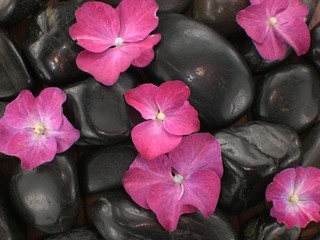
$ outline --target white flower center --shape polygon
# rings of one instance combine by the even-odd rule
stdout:
[[[115,40],[115,43],[116,47],[120,47],[123,46],[124,42],[124,41],[121,37],[117,37]]]
[[[156,117],[157,120],[163,121],[165,117],[165,114],[161,112],[158,112],[157,116]]]
[[[176,174],[173,178],[175,183],[180,184],[181,184],[184,179],[184,177],[182,175],[178,174]]]
[[[46,131],[46,128],[41,124],[36,124],[36,126],[34,128],[34,133],[37,135],[44,135]]]
[[[294,195],[289,196],[289,202],[294,203],[295,204],[299,202],[299,198],[296,194],[292,194]]]
[[[272,18],[269,18],[268,22],[270,26],[273,26],[277,24],[277,19],[274,17],[270,17]]]

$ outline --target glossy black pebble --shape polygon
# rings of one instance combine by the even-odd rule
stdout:
[[[320,168],[320,122],[317,123],[317,124],[312,127],[303,140],[302,144],[303,150],[301,160],[301,166],[306,167],[311,166],[315,167]]]
[[[79,194],[77,174],[75,162],[70,151],[62,154],[57,155],[53,161],[42,165],[32,170],[22,170],[20,167],[13,175],[11,181],[11,196],[15,209],[20,215],[22,219],[38,230],[48,233],[59,233],[67,230],[75,224],[79,210],[80,199]]]
[[[69,231],[59,234],[52,235],[43,239],[44,240],[100,240],[104,239],[95,231],[91,231],[93,230],[83,227],[75,227]]]

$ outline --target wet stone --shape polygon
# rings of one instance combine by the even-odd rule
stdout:
[[[311,41],[309,50],[307,54],[307,56],[311,63],[316,67],[319,72],[320,70],[320,21],[310,32],[311,37]]]
[[[302,146],[303,151],[302,152],[301,162],[301,166],[306,167],[311,166],[315,167],[320,168],[320,122],[317,123],[317,124],[313,126],[307,134],[305,138],[303,139]]]
[[[57,85],[66,84],[78,81],[89,76],[77,68],[75,60],[81,49],[70,37],[68,32],[70,27],[75,21],[74,13],[79,5],[76,1],[68,1],[66,2],[60,2],[46,8],[35,16],[30,23],[29,30],[24,42],[24,51],[35,72],[44,83],[52,85]]]
[[[219,202],[219,207],[227,212],[234,213],[242,212],[258,203],[265,198],[265,190],[267,186],[272,180],[275,174],[284,169],[290,167],[297,165],[301,152],[300,140],[297,134],[290,128],[282,125],[260,122],[253,122],[219,131],[214,136],[219,140],[222,150],[224,173],[222,178]]]
[[[299,133],[301,133],[313,125],[319,115],[320,91],[320,75],[311,65],[303,64],[289,64],[277,68],[271,72],[268,73],[262,81],[261,81],[257,91],[257,96],[253,113],[255,119],[286,125],[291,127]]]
[[[94,225],[104,238],[110,240],[128,239],[147,240],[159,240],[168,239],[175,240],[182,239],[221,240],[234,240],[238,239],[237,235],[226,217],[219,211],[208,218],[204,218],[199,212],[192,214],[187,214],[180,217],[179,223],[176,231],[169,233],[161,227],[152,211],[143,209],[133,202],[129,196],[124,191],[114,191],[106,194],[95,202],[92,207],[92,216]]]
[[[49,0],[1,0],[0,3],[0,25],[4,26],[8,26],[21,20],[30,14],[34,13],[35,12],[46,5],[48,1]]]
[[[295,240],[299,239],[300,234],[301,230],[298,226],[290,229],[287,229],[284,224],[280,224],[273,218],[269,216],[263,215],[264,216],[259,216],[251,219],[246,223],[244,227],[242,227],[241,236],[241,240],[273,240],[277,239],[286,240]]]
[[[159,13],[182,13],[186,11],[190,5],[191,1],[192,0],[156,0],[156,1],[159,6],[158,14]]]
[[[44,164],[32,170],[23,170],[20,168],[13,174],[10,185],[11,191],[11,198],[17,213],[19,213],[22,219],[38,230],[48,233],[57,233],[65,231],[74,226],[79,211],[80,199],[79,195],[77,174],[75,162],[70,151],[62,154],[58,154],[52,162]]]
[[[162,39],[155,49],[155,58],[146,69],[151,79],[157,83],[178,79],[183,81],[188,85],[191,90],[190,102],[198,111],[203,128],[216,129],[231,124],[243,115],[251,105],[254,94],[254,90],[252,78],[243,60],[234,48],[222,37],[209,27],[204,24],[185,16],[177,14],[166,14],[161,16],[158,28],[154,31],[162,34]]]
[[[134,88],[138,85],[138,77],[135,73],[130,71],[121,74],[118,82],[111,86],[107,86],[103,85],[91,78],[86,80],[69,86],[64,89],[68,96],[66,107],[70,116],[68,118],[72,122],[73,126],[81,131],[81,136],[77,144],[82,145],[108,145],[129,139],[130,137],[130,132],[134,124],[132,119],[141,115],[136,111],[129,111],[132,109],[127,107],[123,95],[125,91]]]
[[[59,234],[52,235],[43,239],[44,240],[101,240],[103,239],[97,232],[92,230],[85,227],[76,227],[66,232]]]
[[[236,14],[241,10],[247,7],[250,3],[246,0],[195,0],[193,3],[193,17],[198,20],[205,23],[220,33],[228,36],[236,34],[241,32],[242,28],[237,24],[236,19]]]
[[[107,146],[92,148],[87,152],[84,155],[80,160],[81,189],[83,193],[87,194],[106,191],[116,189],[122,187],[122,179],[123,175],[129,168],[131,164],[136,157],[138,153],[132,144],[126,143],[121,143],[116,145],[105,147]]]
[[[1,75],[0,82],[0,99],[11,99],[15,97],[24,89],[30,89],[33,85],[33,81],[26,67],[25,62],[20,53],[18,49],[16,48],[6,32],[0,29],[0,77]]]

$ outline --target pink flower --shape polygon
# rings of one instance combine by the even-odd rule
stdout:
[[[15,156],[21,159],[21,167],[27,169],[32,169],[46,162],[52,161],[56,153],[60,153],[66,151],[73,143],[77,141],[80,135],[79,131],[73,128],[73,127],[63,114],[62,104],[66,99],[66,94],[58,88],[51,87],[43,90],[37,98],[33,97],[32,93],[27,90],[23,90],[15,100],[8,104],[5,110],[4,115],[0,120],[0,152],[8,155]]]
[[[293,168],[286,169],[276,175],[272,183],[266,188],[266,199],[269,201],[273,201],[273,206],[270,212],[271,216],[275,217],[279,223],[284,223],[289,228],[296,226],[303,228],[311,221],[319,222],[320,220],[320,169],[312,167],[305,168],[301,167]]]
[[[179,146],[167,155],[163,155],[151,161],[145,159],[139,154],[126,173],[124,174],[123,181],[124,188],[134,201],[143,208],[150,209],[155,213],[160,224],[168,231],[173,231],[176,229],[180,215],[187,213],[191,213],[199,210],[205,217],[209,217],[215,210],[219,196],[220,190],[220,182],[223,172],[220,144],[213,136],[208,133],[197,133],[183,138]]]
[[[183,135],[187,135],[198,131],[200,127],[200,123],[197,111],[191,106],[187,100],[190,95],[190,89],[181,80],[167,81],[158,87],[152,84],[143,84],[134,89],[126,91],[124,95],[126,102],[139,111],[144,119],[149,120],[136,125],[132,130],[131,137],[136,148],[142,156],[143,158],[152,159],[169,152],[179,145]]]
[[[141,1],[131,0],[123,0],[114,10],[110,5],[100,2],[88,2],[83,4],[75,13],[77,22],[69,28],[69,34],[73,40],[77,40],[77,43],[85,49],[78,56],[76,60],[77,65],[80,69],[93,75],[96,80],[108,86],[113,84],[118,80],[120,73],[126,71],[131,64],[137,67],[144,67],[148,65],[154,57],[153,46],[160,41],[160,34],[148,35],[158,26],[158,20],[156,13],[158,6],[154,0],[145,0]]]
[[[310,33],[307,25],[305,21],[309,10],[307,6],[302,4],[300,0],[251,0],[252,5],[243,10],[238,12],[236,19],[239,25],[244,28],[249,37],[251,37],[260,55],[267,60],[281,60],[285,57],[287,49],[287,44],[294,48],[298,56],[306,53],[310,46]]]

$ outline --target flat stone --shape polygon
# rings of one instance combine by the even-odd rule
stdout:
[[[103,239],[97,232],[92,230],[85,227],[79,227],[81,226],[77,227],[76,227],[66,232],[59,234],[52,235],[43,239],[44,240],[101,240]]]
[[[206,25],[188,17],[178,14],[165,14],[160,17],[159,27],[154,32],[161,33],[162,39],[155,49],[155,58],[146,69],[151,79],[157,83],[161,83],[167,81],[177,79],[181,80],[187,84],[191,91],[190,102],[198,111],[202,126],[203,128],[215,129],[227,126],[232,123],[245,114],[252,102],[254,94],[254,90],[252,78],[243,60],[233,46],[211,28]]]
[[[315,167],[320,168],[320,122],[317,123],[317,124],[313,126],[307,134],[305,138],[303,139],[302,146],[303,151],[302,152],[301,162],[301,166],[306,167],[311,166]]]
[[[177,229],[171,233],[166,232],[157,221],[155,215],[152,211],[143,209],[133,202],[129,196],[123,191],[114,191],[106,194],[95,202],[92,207],[92,214],[93,222],[98,231],[105,239],[112,240],[126,239],[147,240],[160,240],[167,239],[176,240],[180,239],[223,240],[234,240],[238,239],[237,235],[233,228],[225,216],[218,210],[213,215],[208,218],[204,218],[199,212],[192,214],[181,215]]]
[[[122,179],[123,175],[129,168],[131,164],[136,157],[138,153],[132,144],[126,143],[121,143],[116,145],[110,146],[106,146],[94,148],[90,148],[84,155],[80,160],[81,189],[83,193],[88,194],[107,191],[123,187],[122,186]]]
[[[305,64],[287,64],[279,67],[268,73],[263,80],[260,81],[260,85],[257,91],[257,96],[255,101],[253,114],[255,119],[265,121],[286,125],[291,127],[299,133],[303,132],[314,124],[319,114],[320,98],[320,75],[311,65]]]
[[[131,130],[134,125],[134,118],[141,118],[139,113],[128,107],[124,99],[123,95],[125,91],[134,88],[138,85],[138,77],[135,72],[129,71],[121,74],[118,82],[111,86],[107,86],[103,85],[91,78],[86,80],[69,86],[64,89],[68,96],[66,107],[70,116],[68,118],[72,122],[73,126],[81,131],[81,136],[77,144],[82,145],[108,145],[129,139]]]
[[[11,198],[17,213],[19,213],[22,219],[35,228],[46,233],[59,233],[67,230],[75,224],[79,210],[80,201],[78,185],[77,172],[74,159],[72,157],[72,153],[69,151],[62,154],[58,154],[52,162],[44,164],[32,170],[23,170],[20,168],[13,174],[10,185],[11,191]]]
[[[219,207],[227,212],[234,213],[239,213],[244,211],[253,206],[265,198],[265,190],[267,186],[272,180],[275,174],[284,169],[290,167],[297,165],[301,154],[301,146],[299,138],[295,131],[288,127],[269,123],[259,122],[251,122],[245,124],[226,129],[216,132],[215,137],[219,140],[222,151],[224,171],[221,183],[221,189],[219,201]]]

